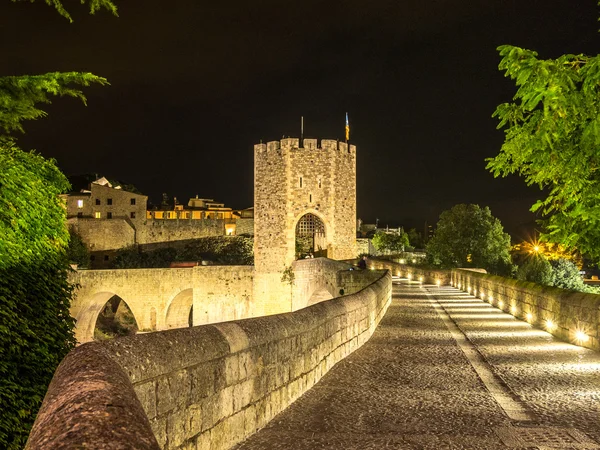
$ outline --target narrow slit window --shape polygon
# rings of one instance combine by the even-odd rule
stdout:
[[[301,187],[302,189],[303,185],[303,179],[301,176],[299,179],[299,187]]]

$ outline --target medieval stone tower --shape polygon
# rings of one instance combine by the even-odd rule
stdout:
[[[254,243],[255,265],[254,298],[262,313],[269,314],[290,311],[290,285],[281,281],[283,272],[296,258],[304,255],[297,250],[300,243],[310,246],[310,252],[318,256],[326,256],[332,259],[348,259],[356,257],[356,147],[336,140],[322,140],[319,148],[317,139],[304,139],[302,149],[298,138],[289,138],[254,146],[255,175],[254,186]]]

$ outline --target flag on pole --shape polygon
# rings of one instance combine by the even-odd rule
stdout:
[[[348,141],[350,137],[350,128],[348,114],[346,111],[346,116],[345,131],[346,141]]]

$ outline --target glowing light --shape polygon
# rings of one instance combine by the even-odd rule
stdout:
[[[412,259],[412,262],[413,264],[416,263],[416,259]]]
[[[555,328],[556,326],[554,322],[550,319],[547,319],[545,322],[546,328],[549,330],[551,330]]]
[[[467,290],[470,294],[471,292],[471,287],[469,286]]]
[[[473,294],[476,298],[477,296],[477,292],[476,288],[473,292]]]
[[[529,322],[531,322],[533,318],[533,316],[529,311],[526,315],[526,320]]]
[[[510,309],[512,315],[516,315],[517,311],[517,307],[514,305],[512,305]]]
[[[423,277],[421,277],[423,276],[419,277],[419,282],[421,282],[422,283],[423,281]]]
[[[440,280],[436,280],[436,285],[439,287],[441,285],[441,281]]]
[[[505,303],[501,300],[499,301],[498,302],[498,306],[501,310],[503,308],[504,304]]]
[[[459,290],[461,287],[461,283],[458,283],[458,286],[457,286]]]
[[[533,248],[534,252],[538,252],[540,251],[540,247],[537,245],[536,244]]]
[[[408,273],[407,276],[408,280],[411,280],[412,278],[412,274]]]
[[[575,340],[580,343],[583,343],[588,341],[589,340],[589,336],[587,334],[580,330],[577,330],[575,333]]]
[[[406,260],[405,259],[401,259],[399,260],[400,264],[406,264]]]
[[[485,293],[481,292],[480,295],[480,297],[483,301],[485,298]]]

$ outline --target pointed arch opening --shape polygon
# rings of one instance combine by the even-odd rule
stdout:
[[[193,326],[193,289],[189,288],[182,291],[173,298],[167,310],[165,324],[167,329],[174,328],[181,328]]]
[[[124,336],[133,335],[138,332],[138,324],[130,308],[124,300],[117,295],[112,295],[103,306],[96,317],[93,335],[93,340],[103,340],[112,339]]]
[[[327,246],[325,228],[324,222],[317,216],[311,213],[306,213],[298,221],[296,225],[295,236],[295,253],[297,259],[309,257],[327,257]]]

